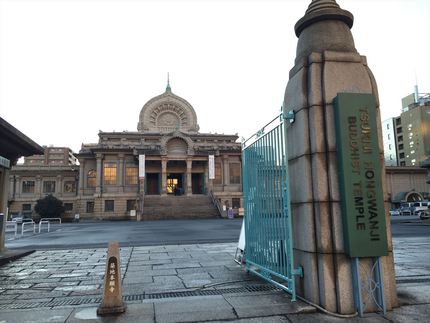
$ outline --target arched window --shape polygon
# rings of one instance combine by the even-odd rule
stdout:
[[[87,186],[88,188],[92,188],[96,187],[96,170],[89,170],[87,174]]]

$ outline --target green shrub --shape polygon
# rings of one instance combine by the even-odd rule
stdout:
[[[65,211],[64,206],[62,201],[53,196],[53,195],[50,194],[39,200],[38,199],[34,209],[39,214],[41,218],[53,218],[62,217]]]

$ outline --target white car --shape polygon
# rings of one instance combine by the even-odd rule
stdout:
[[[400,214],[401,214],[399,210],[391,210],[389,212],[391,217],[392,216],[400,216]]]
[[[421,220],[426,220],[430,218],[430,216],[428,212],[424,211],[420,211],[418,214]]]
[[[16,224],[21,224],[23,221],[23,217],[20,215],[13,215],[11,220],[14,222],[18,223]]]

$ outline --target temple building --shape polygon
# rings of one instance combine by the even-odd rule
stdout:
[[[232,207],[236,209],[242,206],[241,151],[241,145],[237,141],[238,135],[228,135],[200,133],[195,110],[186,100],[172,93],[169,82],[164,93],[149,100],[141,109],[136,132],[99,132],[99,142],[95,144],[84,144],[77,155],[80,165],[79,173],[78,208],[81,218],[93,217],[98,218],[135,218],[148,219],[203,216],[213,216],[220,213],[223,207]]]
[[[148,101],[141,110],[136,132],[99,132],[99,142],[92,144],[83,144],[79,153],[75,154],[67,147],[45,147],[43,155],[37,155],[25,158],[24,163],[13,167],[9,177],[9,213],[20,213],[27,216],[34,215],[34,207],[38,199],[51,194],[62,200],[66,208],[66,217],[73,218],[75,214],[79,214],[81,219],[89,218],[108,219],[133,219],[142,220],[149,219],[210,217],[225,215],[225,210],[231,207],[237,213],[242,204],[241,147],[237,135],[231,135],[200,133],[195,110],[186,100],[172,93],[169,83],[164,93]]]

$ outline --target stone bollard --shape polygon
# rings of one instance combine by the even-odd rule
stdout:
[[[104,286],[103,297],[101,305],[97,308],[97,315],[119,314],[125,312],[126,306],[122,299],[121,273],[120,266],[120,262],[119,243],[116,241],[110,241],[108,246],[107,261],[106,269],[105,273]]]

